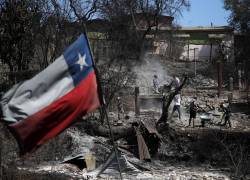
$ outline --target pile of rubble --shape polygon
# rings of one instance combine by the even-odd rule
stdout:
[[[112,147],[109,143],[108,138],[96,137],[90,136],[83,132],[78,128],[73,127],[68,129],[54,140],[43,146],[31,155],[27,155],[26,157],[18,158],[17,156],[13,156],[13,151],[17,153],[16,145],[12,142],[3,141],[4,147],[12,150],[12,152],[6,153],[6,159],[8,159],[8,164],[5,160],[4,164],[3,177],[6,179],[27,180],[32,179],[40,180],[45,179],[63,180],[76,179],[119,179],[120,175],[118,169],[118,165],[114,159],[109,164],[100,174],[101,169],[104,167],[112,153]],[[174,163],[166,162],[159,157],[152,157],[151,161],[141,161],[133,154],[125,150],[119,148],[121,154],[119,160],[122,171],[122,177],[125,179],[178,179],[199,179],[210,180],[229,179],[228,173],[224,171],[216,170],[209,168],[206,166],[190,166],[188,167],[181,163]],[[75,159],[76,156],[80,154],[84,158],[90,152],[93,154],[96,160],[94,167],[90,170],[87,168],[80,168],[79,163],[69,162],[68,159]],[[83,158],[80,165],[85,163],[86,159]],[[179,152],[177,147],[176,152]]]
[[[211,159],[217,159],[222,162],[227,162],[224,158],[219,159],[221,152],[214,148],[213,158],[209,159],[210,154],[203,157],[201,147],[207,148],[209,145],[203,138],[205,131],[211,132],[216,127],[214,124],[210,127],[202,128],[198,127],[192,128],[186,128],[188,121],[188,111],[190,103],[194,98],[190,96],[182,96],[182,102],[183,114],[186,118],[181,121],[186,125],[178,128],[176,124],[178,118],[174,119],[174,123],[168,126],[164,126],[158,131],[153,125],[159,118],[159,113],[154,110],[142,113],[138,116],[131,112],[122,118],[120,124],[114,121],[118,118],[117,113],[108,113],[112,124],[117,124],[113,127],[117,130],[121,127],[126,128],[137,123],[135,134],[129,134],[130,140],[137,142],[137,145],[131,144],[124,138],[117,140],[118,149],[121,154],[119,157],[122,163],[122,175],[124,179],[201,179],[208,180],[230,179],[232,169],[225,165],[226,169],[211,166]],[[2,148],[2,152],[5,156],[2,164],[4,168],[2,175],[7,178],[20,180],[25,179],[58,179],[119,179],[120,175],[117,168],[118,164],[111,163],[114,159],[109,160],[114,152],[109,138],[89,134],[87,128],[83,128],[82,124],[76,124],[40,148],[35,152],[25,157],[19,158],[17,145],[9,133],[2,126],[0,130],[6,132],[1,135]],[[213,123],[218,123],[223,112],[219,112],[219,104],[225,100],[212,97],[208,93],[201,97],[195,97],[195,100],[200,110],[197,115],[199,115],[205,112],[213,117]],[[151,138],[155,138],[160,139],[160,143],[148,145],[147,152],[144,147],[146,142]],[[92,165],[87,164],[88,158],[86,157],[91,157]],[[150,154],[153,148],[158,150],[154,155]],[[237,123],[233,121],[233,127],[236,127]],[[230,128],[227,133],[234,133]],[[222,129],[217,128],[220,133]],[[237,117],[234,114],[232,119]],[[138,121],[143,123],[138,125]],[[201,145],[201,141],[206,143]],[[169,108],[170,112],[173,109]],[[134,149],[137,151],[130,151]],[[142,126],[143,128],[137,128]]]
[[[191,77],[190,76],[189,81],[188,85],[189,87],[204,88],[214,88],[218,86],[218,83],[214,80],[210,78],[204,77],[203,75],[199,74],[195,75],[197,76]]]

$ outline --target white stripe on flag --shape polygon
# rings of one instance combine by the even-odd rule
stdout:
[[[66,94],[74,88],[73,80],[68,70],[68,66],[62,54],[59,58],[44,70],[31,79],[24,82],[24,83],[16,85],[5,94],[2,99],[2,105],[4,116],[4,120],[14,122],[21,120],[39,111],[53,102]]]

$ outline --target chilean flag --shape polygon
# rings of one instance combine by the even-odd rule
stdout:
[[[66,49],[64,53],[45,69],[31,79],[23,82],[16,85],[5,94],[3,96],[1,100],[1,106],[3,114],[2,120],[8,123],[8,127],[18,141],[21,154],[32,151],[47,141],[61,132],[72,124],[76,119],[81,117],[87,113],[95,110],[100,105],[97,89],[97,83],[88,41],[85,34],[82,34],[75,42]]]

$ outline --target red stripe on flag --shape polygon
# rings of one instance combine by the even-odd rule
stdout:
[[[82,116],[89,112],[93,111],[99,106],[99,102],[97,90],[96,78],[93,70],[77,87],[76,87],[71,91],[67,94],[54,102],[40,111],[25,119],[9,126],[20,146],[21,154],[34,150],[45,142],[58,134],[71,125],[77,118]]]

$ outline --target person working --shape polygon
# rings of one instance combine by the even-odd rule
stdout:
[[[159,90],[159,85],[158,76],[156,75],[154,75],[153,82],[153,87],[154,93],[160,94],[158,93],[160,93]]]
[[[193,101],[190,103],[189,112],[190,112],[189,125],[188,126],[192,125],[191,124],[192,119],[193,121],[193,128],[194,126],[194,122],[196,118],[197,108],[196,103],[195,105],[195,101]]]
[[[172,117],[175,111],[179,112],[178,113],[179,120],[181,120],[181,109],[180,111],[181,99],[180,94],[177,94],[174,98],[174,105],[173,110],[171,114],[170,119],[172,119]]]
[[[122,118],[120,117],[124,115],[124,111],[123,104],[121,100],[121,97],[118,96],[117,99],[117,104],[118,116],[118,120],[119,120]]]
[[[231,115],[231,109],[229,104],[227,107],[223,104],[220,105],[221,110],[222,108],[223,114],[221,121],[221,123],[224,118],[224,123],[220,125],[225,126],[226,126],[227,122],[228,123],[230,128],[231,128],[231,123],[230,119]]]

